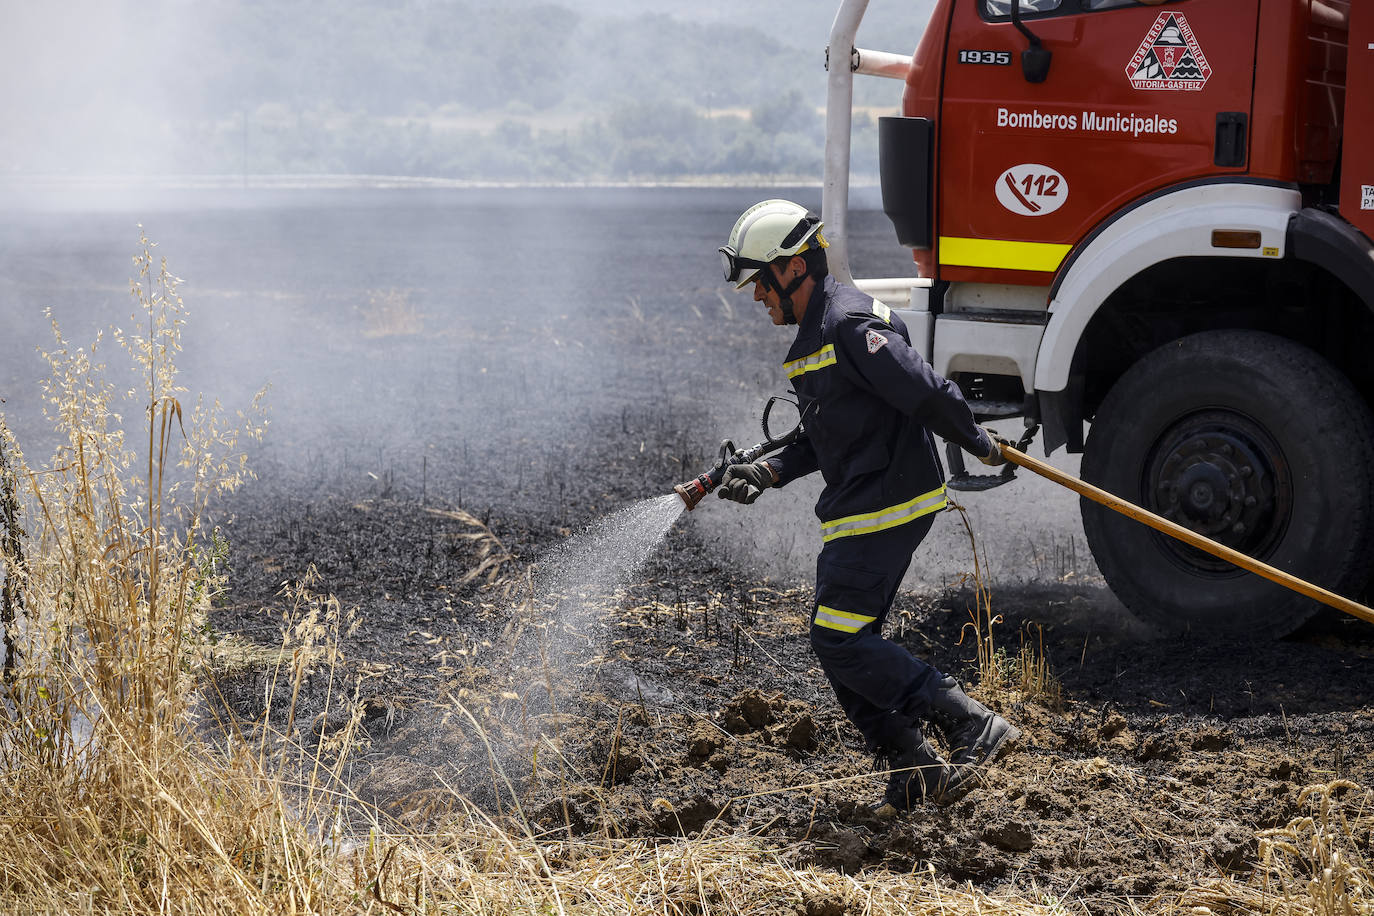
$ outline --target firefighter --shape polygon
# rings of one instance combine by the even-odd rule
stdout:
[[[739,217],[721,254],[726,278],[741,289],[751,284],[775,325],[797,325],[797,333],[783,365],[802,410],[803,437],[770,457],[726,469],[718,495],[749,506],[763,492],[819,470],[826,484],[816,505],[824,544],[818,557],[810,642],[843,710],[891,775],[877,813],[888,817],[925,800],[948,804],[972,787],[979,769],[991,762],[1020,731],[964,694],[958,683],[880,634],[913,553],[946,503],[943,472],[931,433],[959,445],[991,467],[1004,462],[992,433],[979,427],[957,387],[937,374],[911,345],[903,321],[879,301],[829,276],[820,220],[798,204],[773,198],[754,205]],[[950,760],[941,759],[925,736],[923,722],[942,732]]]

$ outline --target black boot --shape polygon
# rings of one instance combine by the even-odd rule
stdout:
[[[944,793],[953,800],[973,787],[980,767],[992,763],[1004,749],[1007,742],[1019,739],[1021,732],[1003,718],[967,696],[953,677],[946,676],[936,684],[932,693],[929,712],[929,719],[944,735],[949,752],[952,775]]]
[[[882,802],[874,808],[874,813],[881,817],[890,817],[909,810],[923,801],[940,802],[952,772],[944,760],[935,751],[918,726],[912,726],[899,732],[888,747],[879,752],[879,760],[890,773]]]

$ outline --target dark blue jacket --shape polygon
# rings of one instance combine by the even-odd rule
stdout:
[[[819,469],[826,483],[816,507],[825,539],[878,532],[913,520],[944,507],[944,474],[931,432],[977,455],[988,455],[994,446],[977,425],[958,387],[937,374],[912,346],[902,319],[869,295],[828,277],[814,290],[784,364],[801,408],[805,436],[768,459],[778,474],[778,487]]]

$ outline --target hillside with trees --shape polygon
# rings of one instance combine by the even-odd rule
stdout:
[[[836,6],[827,0],[805,0],[780,16],[776,3],[701,3],[686,11],[664,4],[617,1],[495,4],[457,0],[367,0],[323,6],[304,2],[120,0],[49,11],[21,10],[4,40],[0,101],[13,115],[6,129],[13,141],[0,146],[0,174],[206,174],[359,173],[499,181],[631,181],[707,176],[819,176],[823,143],[824,47]],[[930,6],[919,2],[895,11],[876,9],[861,35],[906,34],[913,48]],[[896,109],[901,86],[887,81],[862,81],[858,103]],[[867,115],[857,118],[855,168],[875,157]],[[879,39],[872,45],[905,52]]]

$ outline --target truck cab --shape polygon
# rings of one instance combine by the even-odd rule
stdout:
[[[940,372],[958,382],[981,418],[1020,417],[1040,430],[1044,450],[1082,452],[1086,480],[1244,553],[1341,594],[1357,594],[1368,584],[1374,552],[1374,357],[1374,8],[1332,0],[1004,0],[939,0],[911,57],[853,48],[864,1],[843,3],[831,34],[825,219],[832,236],[843,234],[847,189],[833,164],[847,160],[846,80],[865,73],[902,79],[901,114],[880,121],[882,200],[899,243],[911,249],[918,277],[856,282],[905,313],[916,343]],[[1136,614],[1167,627],[1286,633],[1316,612],[1317,604],[1086,502],[1084,533],[1107,582]],[[848,275],[846,250],[840,245],[838,274]]]

